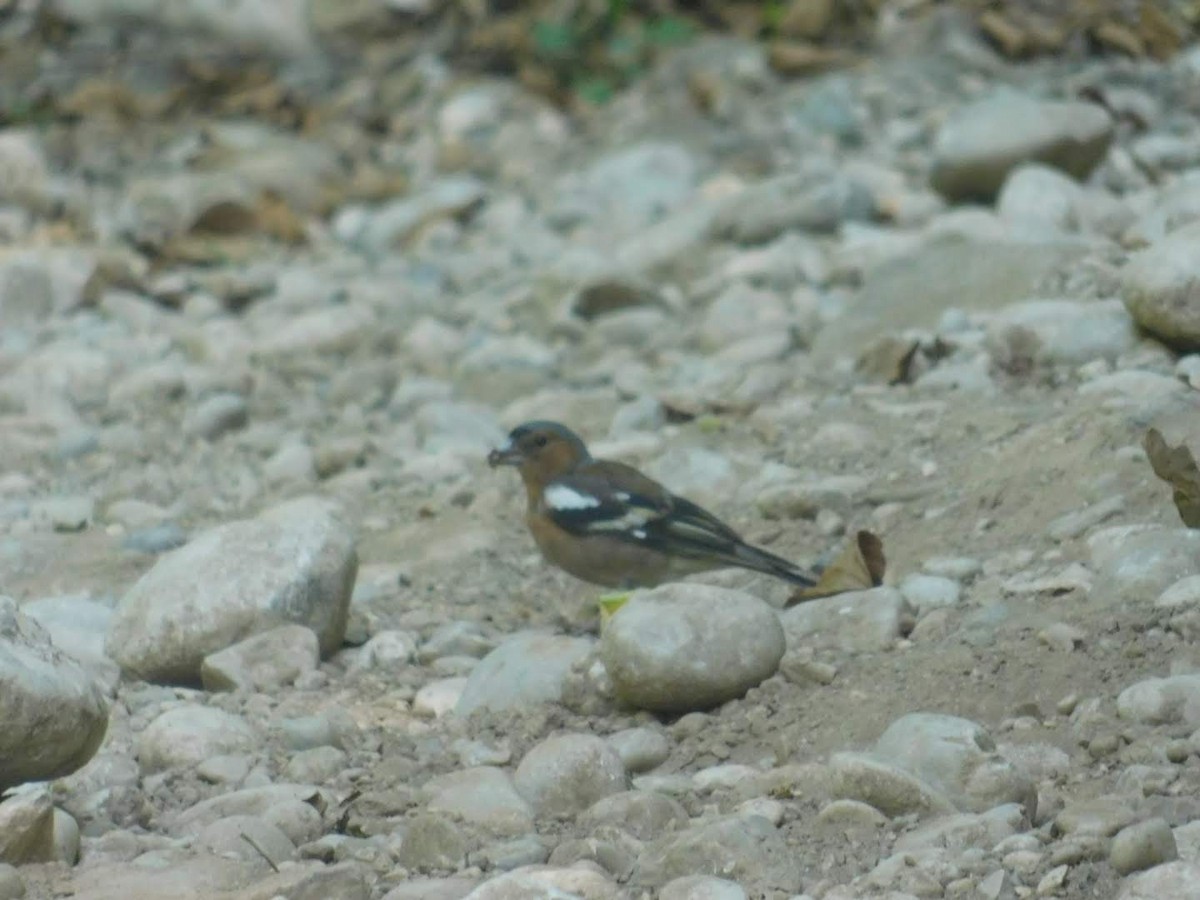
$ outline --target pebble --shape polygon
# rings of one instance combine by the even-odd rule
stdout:
[[[666,761],[670,754],[670,741],[661,731],[646,727],[640,727],[623,730],[607,736],[605,740],[616,753],[626,771],[631,774],[639,774],[653,770]]]
[[[1178,854],[1175,839],[1167,822],[1159,817],[1125,827],[1114,836],[1109,858],[1114,870],[1123,875],[1143,870],[1178,859]]]
[[[26,896],[26,886],[24,881],[16,867],[8,863],[0,863],[0,900],[20,900]]]
[[[932,575],[913,574],[906,577],[900,584],[899,589],[905,600],[917,610],[919,614],[934,608],[956,606],[961,598],[961,588],[958,582],[949,578]]]
[[[315,670],[319,660],[319,646],[316,634],[309,628],[298,625],[285,625],[262,633],[204,658],[200,672],[202,684],[207,691],[230,691],[239,690],[266,693],[292,683],[302,675]]]
[[[601,636],[600,653],[619,698],[642,709],[676,712],[705,709],[740,696],[775,673],[784,652],[784,632],[774,611],[761,600],[741,592],[697,584],[667,584],[651,590],[635,592],[610,621]]]
[[[54,807],[48,791],[35,790],[11,796],[0,802],[0,862],[18,866],[30,863],[53,861],[56,857]]]
[[[532,806],[538,815],[556,818],[568,818],[585,810],[602,798],[626,790],[627,775],[619,757],[605,741],[592,735],[566,734],[549,738],[532,747],[518,766],[514,775],[515,788]]]
[[[948,200],[991,200],[1000,189],[1011,170],[1026,162],[1043,162],[1083,180],[1102,159],[1113,136],[1114,121],[1102,107],[1086,103],[1042,100],[1009,91],[990,95],[956,111],[941,127],[935,139],[931,185]]]
[[[1200,726],[1200,674],[1188,674],[1159,678],[1153,678],[1138,682],[1124,689],[1117,697],[1117,712],[1123,718],[1150,724],[1164,724],[1182,721],[1194,726]]]
[[[511,637],[486,655],[468,677],[456,707],[456,714],[466,716],[478,710],[497,712],[543,702],[553,702],[561,699],[565,682],[573,666],[584,658],[593,648],[589,639],[543,634],[524,634]]]
[[[658,895],[661,900],[746,900],[747,895],[744,889],[736,882],[710,876],[685,876],[666,883],[660,890]]]
[[[639,840],[650,840],[687,823],[688,815],[681,803],[665,794],[640,789],[611,794],[599,800],[580,815],[580,821],[593,830],[606,825],[618,826]]]
[[[885,586],[863,591],[853,591],[796,605],[782,614],[781,618],[789,647],[830,648],[845,652],[869,652],[890,649],[910,627],[913,613],[902,593],[894,587]]]
[[[1130,313],[1139,326],[1173,348],[1184,351],[1200,349],[1200,315],[1196,311],[1200,303],[1196,286],[1200,278],[1200,266],[1191,250],[1200,236],[1200,222],[1180,228],[1131,257],[1123,272],[1122,298]]]
[[[663,836],[649,843],[639,857],[635,874],[637,880],[652,887],[661,887],[678,878],[701,875],[713,876],[737,882],[749,893],[772,889],[795,892],[800,888],[801,872],[793,856],[788,853],[779,832],[765,819],[753,816],[748,818],[726,817],[704,824],[696,824],[682,831]]]
[[[427,782],[421,792],[428,798],[425,808],[430,812],[442,812],[491,834],[504,835],[523,835],[534,828],[534,810],[515,788],[511,779],[502,769],[489,766],[478,766],[436,777]]]
[[[166,710],[151,722],[141,734],[138,741],[138,759],[143,772],[148,774],[175,768],[193,768],[210,757],[223,754],[250,752],[258,744],[258,737],[249,724],[241,717],[216,709],[196,704],[187,704]]]

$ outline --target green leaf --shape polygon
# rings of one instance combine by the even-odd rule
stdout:
[[[582,100],[595,105],[602,105],[611,100],[615,92],[612,82],[604,76],[590,76],[584,75],[575,80],[573,87],[575,92]]]
[[[569,24],[539,20],[533,24],[533,41],[535,52],[541,55],[549,57],[563,57],[575,52],[577,48],[577,35]]]
[[[688,20],[674,16],[665,16],[645,23],[645,37],[649,43],[660,46],[676,46],[691,40],[694,35],[694,28]]]

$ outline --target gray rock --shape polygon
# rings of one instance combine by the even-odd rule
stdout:
[[[284,774],[289,780],[299,783],[327,783],[347,767],[347,754],[338,748],[329,746],[321,746],[298,752],[289,759]]]
[[[108,709],[100,686],[82,665],[56,648],[44,628],[20,612],[12,598],[0,596],[0,720],[7,726],[0,731],[0,790],[28,781],[47,780],[69,774],[84,765],[93,756],[103,740],[108,722]]]
[[[1190,610],[1200,607],[1200,574],[1180,579],[1164,590],[1156,600],[1154,606],[1159,609],[1175,610],[1179,611]]]
[[[78,823],[71,814],[62,809],[56,808],[53,814],[54,852],[54,859],[69,866],[73,866],[79,861],[81,846],[81,835]]]
[[[234,816],[256,816],[277,827],[298,847],[315,839],[323,833],[322,815],[327,805],[319,789],[310,785],[281,783],[261,787],[247,788],[219,795],[194,805],[175,816],[171,824],[172,832],[183,835],[195,835],[214,822]]]
[[[1093,533],[1087,539],[1096,586],[1091,596],[1106,604],[1123,604],[1150,603],[1169,586],[1184,577],[1200,574],[1200,532],[1183,528],[1133,525],[1109,527]]]
[[[877,742],[873,751],[876,756],[909,772],[965,810],[979,812],[1008,803],[1018,803],[1025,809],[1027,818],[1031,821],[1036,811],[1037,789],[1028,778],[997,753],[994,741],[982,726],[964,719],[938,714],[914,713],[902,717],[891,724]]]
[[[975,847],[986,850],[991,850],[1007,839],[1026,830],[1028,826],[1023,810],[1017,804],[1007,804],[980,814],[964,814],[943,816],[904,834],[895,842],[896,851],[920,852],[927,849],[942,847],[956,849]]]
[[[1145,870],[1177,859],[1179,855],[1174,836],[1169,825],[1164,819],[1155,818],[1122,828],[1113,838],[1109,859],[1114,869],[1122,875]]]
[[[479,766],[432,778],[421,790],[427,799],[427,811],[444,813],[490,833],[501,835],[522,835],[534,829],[533,809],[517,791],[508,775],[501,769],[489,766]]]
[[[171,34],[175,41],[187,35],[201,35],[221,46],[238,47],[248,52],[261,53],[280,59],[310,58],[317,51],[307,8],[297,4],[285,3],[271,17],[262,17],[262,11],[251,8],[223,11],[202,3],[186,2],[176,6],[164,7],[114,0],[91,2],[84,0],[68,0],[57,7],[57,13],[75,26],[115,28],[132,23]]]
[[[478,886],[478,879],[457,876],[446,878],[415,878],[407,880],[393,888],[384,895],[382,900],[461,900]]]
[[[561,699],[564,685],[573,665],[584,658],[593,647],[589,639],[532,633],[514,636],[489,653],[472,671],[456,707],[458,715],[469,715],[477,710],[501,711],[541,703],[557,702]]]
[[[692,827],[675,834],[666,835],[648,844],[639,859],[634,882],[654,888],[660,887],[675,879],[691,875],[709,875],[735,880],[752,893],[759,894],[775,891],[794,893],[800,889],[801,870],[798,858],[787,847],[782,837],[767,820],[757,816],[743,818],[734,816]]]
[[[266,693],[295,681],[300,675],[315,670],[319,661],[319,646],[317,637],[311,629],[300,625],[283,625],[252,637],[204,658],[201,667],[201,678],[204,689],[208,691],[226,691],[241,690]]]
[[[1123,718],[1149,724],[1165,724],[1184,722],[1195,727],[1200,725],[1200,674],[1185,674],[1161,678],[1152,678],[1134,684],[1122,691],[1117,700],[1117,712]]]
[[[454,871],[461,868],[466,858],[467,842],[461,830],[445,815],[424,813],[409,820],[406,825],[397,858],[398,863],[408,869],[421,872],[436,871]]]
[[[625,790],[627,786],[625,769],[616,753],[604,740],[593,735],[579,734],[565,734],[548,738],[531,748],[516,769],[514,783],[517,790],[532,806],[539,816],[567,818],[583,811],[602,798]]]
[[[579,897],[585,900],[620,900],[622,893],[615,883],[592,869],[571,867],[559,868],[541,865],[531,865],[522,867],[488,880],[467,894],[465,900],[556,900]]]
[[[289,900],[369,900],[372,896],[371,884],[374,880],[373,874],[364,864],[357,862],[345,862],[333,865],[310,862],[283,866],[282,871],[256,883],[251,887],[237,894],[238,900],[271,900],[278,897],[285,897]]]
[[[22,900],[26,895],[26,885],[20,874],[13,865],[6,863],[0,863],[0,900]]]
[[[1174,861],[1157,866],[1149,870],[1126,878],[1116,900],[1192,900],[1195,895],[1195,886],[1200,883],[1200,861]]]
[[[620,236],[640,231],[682,205],[692,194],[699,174],[697,162],[686,147],[672,143],[645,142],[616,151],[601,158],[584,170],[570,173],[560,180],[553,193],[557,203],[552,215],[559,224],[587,220]]]
[[[371,637],[363,646],[355,665],[359,668],[369,669],[376,668],[390,670],[397,670],[411,663],[416,655],[418,638],[410,632],[390,629],[379,632]]]
[[[746,593],[704,585],[677,583],[635,593],[608,623],[601,638],[600,653],[620,699],[641,708],[677,712],[705,709],[741,696],[776,672],[785,649],[784,631],[774,610],[762,601]]]
[[[351,747],[359,731],[357,724],[345,709],[334,708],[318,714],[283,719],[279,723],[279,728],[288,749],[298,751],[323,746],[331,746],[345,750]]]
[[[1138,325],[1173,348],[1186,351],[1200,349],[1200,263],[1194,250],[1200,240],[1200,224],[1192,224],[1180,228],[1131,257],[1123,272],[1123,301]]]
[[[961,597],[961,587],[958,582],[952,579],[934,575],[912,574],[905,577],[899,588],[906,601],[920,613],[936,608],[953,606],[957,605]]]
[[[487,186],[473,176],[450,176],[433,182],[416,193],[389,202],[359,221],[358,228],[348,211],[343,211],[335,223],[335,229],[343,239],[376,253],[385,253],[408,241],[418,229],[438,219],[466,216],[479,207],[487,197]]]
[[[245,427],[249,418],[247,402],[241,395],[227,392],[212,395],[201,401],[187,416],[183,425],[184,434],[213,441],[230,432]]]
[[[1080,228],[1080,211],[1084,192],[1080,184],[1052,167],[1039,164],[1031,164],[1018,167],[1009,173],[996,201],[997,212],[1005,220],[1023,228],[1062,232],[1074,231]]]
[[[890,817],[895,817],[914,814],[924,816],[950,813],[956,809],[951,800],[911,773],[895,765],[868,754],[843,752],[835,754],[830,761],[830,792],[834,797],[861,802]]]
[[[693,875],[674,879],[662,887],[657,896],[662,900],[746,900],[747,895],[744,889],[735,882],[711,876]]]
[[[969,236],[945,235],[921,242],[913,251],[900,255],[865,272],[861,291],[845,314],[827,324],[814,339],[813,351],[816,364],[828,364],[840,356],[858,356],[875,338],[913,328],[935,328],[947,309],[990,311],[1030,298],[1046,276],[1081,256],[1085,250],[1075,241],[988,239]]]
[[[832,232],[846,221],[865,221],[874,218],[877,212],[875,198],[865,186],[854,179],[835,174],[819,176],[787,174],[763,181],[737,194],[717,216],[713,224],[714,236],[746,244],[767,242],[790,230]]]
[[[99,682],[109,689],[115,688],[120,676],[118,666],[104,653],[104,641],[113,613],[110,607],[83,596],[69,595],[39,599],[22,605],[21,612],[42,626],[58,649],[87,668]]]
[[[0,862],[16,865],[39,862],[49,862],[56,859],[55,838],[54,805],[47,790],[33,790],[19,793],[0,802]]]
[[[810,601],[797,605],[781,614],[788,645],[793,648],[805,646],[834,648],[847,652],[872,652],[890,648],[912,625],[913,612],[901,592],[895,588],[884,586],[864,591],[856,591]]]
[[[250,752],[258,743],[258,736],[252,727],[241,717],[216,709],[195,704],[187,704],[166,710],[147,726],[140,736],[138,744],[138,759],[143,772],[150,773],[176,768],[191,768],[210,757],[222,754]]]
[[[1010,171],[1024,162],[1043,162],[1083,180],[1102,159],[1113,136],[1113,120],[1102,107],[1080,102],[1045,101],[1005,91],[975,102],[959,110],[943,124],[935,140],[932,186],[951,201],[993,199]]]
[[[150,681],[196,683],[205,657],[250,636],[289,622],[307,626],[317,634],[323,655],[340,647],[358,561],[353,536],[329,502],[308,496],[275,507],[258,518],[231,523],[210,530],[178,550],[163,557],[132,587],[120,604],[105,647],[128,673]]]
[[[157,525],[135,530],[126,535],[122,541],[122,547],[136,552],[157,555],[183,546],[187,540],[187,533],[176,523],[168,522]]]
[[[1119,301],[1027,300],[998,310],[990,325],[990,339],[997,342],[1005,331],[1018,328],[1028,331],[1037,339],[1033,352],[1035,361],[1051,364],[1080,365],[1099,358],[1113,361],[1134,347],[1137,341],[1136,329],[1128,313]]]
[[[295,860],[296,848],[286,834],[276,825],[260,817],[251,815],[237,815],[220,819],[204,827],[197,836],[197,845],[221,856],[237,858],[265,866],[264,854],[274,865]]]
[[[547,862],[550,852],[544,841],[535,834],[531,834],[516,839],[491,843],[468,855],[468,864],[486,869],[508,871],[531,865],[535,865]]]
[[[593,830],[604,825],[618,826],[640,840],[648,840],[661,836],[664,832],[673,831],[687,824],[688,816],[683,806],[676,800],[663,794],[640,790],[633,790],[610,795],[598,801],[580,816],[580,823]]]
[[[505,439],[505,431],[501,427],[494,412],[481,404],[437,401],[423,404],[417,412],[414,421],[422,449],[429,453],[453,453],[482,458],[489,448],[499,445]]]
[[[646,727],[640,727],[623,730],[607,736],[606,740],[618,755],[626,771],[632,774],[638,774],[652,770],[665,762],[670,753],[670,741],[661,731]]]

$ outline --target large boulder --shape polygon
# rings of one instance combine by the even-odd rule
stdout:
[[[46,780],[64,776],[83,766],[99,748],[107,729],[108,709],[101,686],[81,664],[57,649],[44,629],[19,611],[13,599],[0,596],[0,723],[0,791],[27,781]]]
[[[323,656],[339,648],[345,634],[348,606],[357,570],[354,535],[330,502],[310,496],[283,503],[255,519],[232,522],[215,528],[160,559],[123,597],[108,635],[107,650],[127,674],[150,681],[191,684],[199,683],[204,658],[251,636],[291,623],[307,626],[317,635]]]

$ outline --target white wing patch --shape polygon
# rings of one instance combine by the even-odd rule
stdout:
[[[596,497],[580,492],[561,484],[552,484],[545,489],[544,494],[545,501],[551,508],[562,511],[571,510],[580,510],[599,507],[602,503]]]

